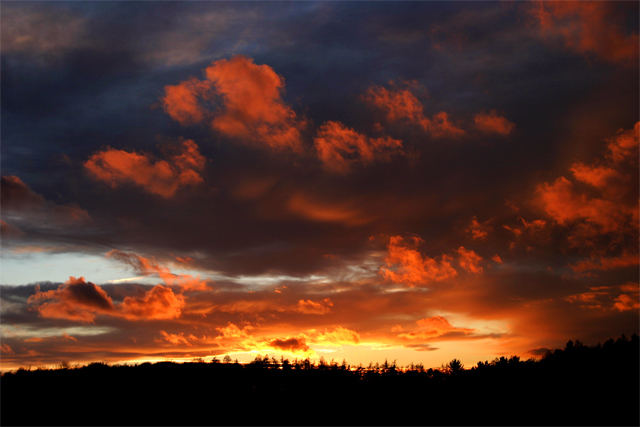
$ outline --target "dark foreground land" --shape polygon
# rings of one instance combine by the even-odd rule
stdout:
[[[402,370],[392,364],[367,368],[351,369],[346,365],[280,361],[258,358],[250,364],[222,363],[160,363],[135,366],[111,366],[96,364],[74,369],[20,371],[3,375],[1,383],[1,425],[368,425],[639,425],[639,348],[638,335],[629,339],[621,338],[593,347],[569,342],[564,350],[551,351],[541,361],[521,361],[517,358],[502,358],[464,370],[455,360],[441,370],[424,370],[420,366]]]

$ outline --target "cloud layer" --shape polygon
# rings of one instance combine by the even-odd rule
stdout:
[[[15,3],[3,9],[2,86],[2,280],[1,305],[2,369],[61,362],[119,361],[233,357],[244,361],[263,354],[369,362],[392,360],[438,366],[455,357],[469,365],[501,355],[529,356],[532,349],[560,347],[570,338],[589,343],[638,331],[638,28],[636,3],[574,2],[441,4],[425,2],[405,4],[294,3],[275,9],[261,3],[132,5],[115,3],[49,4],[42,9]]]

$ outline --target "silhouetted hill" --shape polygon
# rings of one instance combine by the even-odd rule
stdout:
[[[549,352],[539,361],[521,361],[518,357],[500,358],[465,370],[456,359],[440,370],[424,369],[420,365],[401,370],[394,364],[355,368],[345,365],[257,358],[251,364],[223,363],[161,363],[132,366],[109,366],[97,363],[74,369],[19,371],[2,375],[1,425],[359,425],[639,425],[639,338],[635,334],[630,340],[624,337],[591,347],[569,341],[565,349]]]

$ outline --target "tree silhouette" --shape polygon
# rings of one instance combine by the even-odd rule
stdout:
[[[453,359],[448,363],[447,368],[448,372],[453,373],[451,374],[456,374],[463,370],[463,366],[462,362],[458,359]]]
[[[425,369],[421,363],[399,368],[396,361],[351,368],[344,360],[340,366],[335,361],[314,363],[309,359],[292,361],[259,355],[249,363],[241,364],[225,357],[222,363],[145,363],[133,366],[112,366],[96,362],[84,367],[24,370],[2,374],[0,424],[5,425],[207,425],[215,424],[232,425],[368,424],[375,425],[517,425],[521,424],[584,425],[638,425],[640,409],[639,339],[635,334],[630,338],[608,339],[603,345],[587,346],[575,340],[562,349],[552,350],[539,360],[522,360],[516,356],[495,358],[465,370],[460,359],[454,359],[439,369]]]

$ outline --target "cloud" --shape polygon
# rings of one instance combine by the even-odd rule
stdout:
[[[18,238],[24,234],[19,228],[12,225],[3,220],[0,220],[0,236],[5,239]]]
[[[15,353],[11,346],[7,344],[1,344],[0,347],[0,354],[4,355],[8,355],[15,354]]]
[[[175,120],[184,125],[194,124],[203,121],[207,113],[203,106],[200,103],[197,94],[207,89],[207,83],[193,78],[175,85],[165,86],[165,96],[163,99],[163,105],[166,112]]]
[[[458,273],[452,265],[452,257],[445,255],[441,255],[440,261],[423,255],[414,248],[424,241],[417,237],[406,239],[400,236],[393,236],[389,238],[387,258],[385,258],[386,266],[381,268],[381,272],[384,278],[395,283],[401,283],[411,287],[427,285],[432,282],[442,281],[457,276]]]
[[[340,326],[338,326],[333,328],[320,331],[313,330],[308,332],[309,338],[314,344],[331,345],[345,345],[343,344],[352,345],[360,343],[360,334],[354,330]]]
[[[489,231],[489,226],[487,225],[488,221],[483,223],[480,223],[475,216],[472,219],[470,224],[466,231],[471,234],[472,238],[475,240],[484,240],[488,237]]]
[[[640,307],[638,283],[630,283],[618,286],[593,286],[586,292],[570,295],[565,298],[568,303],[576,304],[585,309],[604,311],[616,311],[621,312],[634,310],[637,311]]]
[[[460,257],[458,262],[463,269],[472,273],[480,273],[484,270],[479,264],[482,259],[482,257],[472,250],[465,249],[463,246],[460,246],[457,251]]]
[[[620,175],[618,171],[612,168],[603,166],[592,166],[581,163],[574,163],[570,169],[575,179],[599,189],[606,189],[612,180],[620,179]]]
[[[306,352],[310,350],[308,346],[303,338],[288,338],[286,339],[275,339],[269,342],[269,345],[275,348],[282,350],[296,352]]]
[[[85,225],[90,222],[91,218],[87,211],[74,204],[56,204],[47,200],[41,195],[36,193],[17,176],[10,175],[1,177],[0,192],[0,201],[3,211],[2,234],[6,237],[16,238],[23,237],[23,229],[34,229],[41,230],[51,228],[57,229],[73,226],[77,227]]]
[[[628,162],[636,162],[638,158],[638,150],[640,134],[640,121],[635,123],[634,128],[626,130],[622,129],[618,130],[615,136],[607,139],[607,147],[608,151],[607,156],[616,163],[627,161]]]
[[[615,138],[608,140],[607,150],[611,155],[594,164],[574,163],[570,169],[576,182],[562,176],[550,183],[546,182],[536,186],[537,202],[547,215],[561,225],[568,225],[578,222],[583,222],[581,234],[594,236],[598,234],[615,232],[622,233],[628,230],[637,230],[638,214],[637,197],[631,197],[627,194],[632,187],[628,184],[632,176],[637,176],[637,162],[624,166],[622,162],[637,149],[639,125],[635,124],[633,131],[635,135],[620,130]],[[582,190],[578,184],[586,184],[589,188]]]
[[[203,179],[200,174],[205,166],[206,160],[200,153],[197,145],[191,140],[185,140],[176,146],[166,160],[160,159],[156,160],[149,154],[125,151],[111,148],[95,153],[84,163],[84,167],[92,178],[106,183],[113,188],[126,184],[132,184],[142,188],[147,192],[166,198],[173,197],[180,188],[201,183]]]
[[[2,187],[2,204],[5,209],[14,209],[18,210],[40,208],[45,204],[45,199],[40,195],[33,192],[18,176],[2,176],[1,181]]]
[[[139,297],[125,297],[120,307],[121,314],[126,318],[132,320],[138,320],[171,319],[180,317],[181,312],[185,305],[185,299],[183,295],[175,294],[171,288],[160,285],[156,285]]]
[[[504,117],[498,114],[497,112],[492,110],[488,113],[479,113],[474,116],[474,123],[477,129],[483,132],[501,135],[509,135],[515,127],[515,124],[511,122]]]
[[[146,258],[139,255],[114,249],[106,253],[106,257],[122,262],[132,267],[136,273],[141,274],[145,276],[154,275],[158,276],[166,285],[173,286],[179,286],[182,290],[189,291],[205,290],[208,289],[206,281],[188,274],[184,274],[180,275],[172,273],[168,267],[161,265],[154,258]]]
[[[637,266],[640,262],[638,254],[630,253],[625,253],[619,256],[594,258],[596,259],[583,260],[571,265],[572,270],[579,273],[584,272],[597,270],[602,271]]]
[[[235,324],[228,322],[227,326],[216,328],[220,334],[218,338],[227,339],[242,339],[250,337],[249,331],[253,328],[249,325],[242,328],[239,327]]]
[[[398,337],[409,341],[420,340],[431,340],[444,337],[445,336],[462,336],[474,333],[473,329],[463,328],[459,328],[452,326],[448,320],[442,316],[435,316],[433,317],[423,318],[416,321],[417,328],[407,332],[398,333]]]
[[[331,307],[334,305],[329,298],[325,298],[319,302],[308,299],[302,299],[298,301],[297,305],[297,309],[300,313],[321,315],[329,313],[331,311]]]
[[[638,34],[627,31],[622,23],[624,22],[615,10],[616,3],[604,2],[589,2],[539,1],[530,6],[530,12],[536,20],[540,33],[546,38],[553,40],[561,40],[567,49],[583,55],[591,55],[610,62],[625,64],[631,64],[637,60],[638,50]]]
[[[302,193],[298,193],[291,196],[287,204],[288,209],[293,213],[312,221],[343,224],[351,226],[360,226],[369,223],[374,219],[371,215],[364,212],[354,203],[350,202],[336,202],[320,200],[311,197]]]
[[[61,285],[56,290],[42,291],[38,291],[29,297],[28,302],[34,305],[41,316],[48,318],[57,318],[73,320],[85,322],[93,322],[97,313],[108,313],[113,312],[115,308],[112,300],[102,288],[90,282],[85,282],[83,277],[78,278],[70,277],[68,281]]]
[[[86,282],[83,277],[78,278],[70,277],[68,281],[54,289],[45,291],[38,290],[28,298],[28,302],[43,318],[64,319],[83,322],[93,323],[98,314],[134,320],[170,319],[179,317],[182,309],[186,304],[183,295],[175,294],[170,288],[160,285],[155,286],[138,296],[126,296],[121,303],[114,303],[110,296],[101,287],[90,282]]]
[[[426,117],[423,110],[423,106],[409,88],[402,89],[397,87],[393,82],[390,89],[380,86],[374,86],[368,89],[363,99],[370,105],[384,112],[388,121],[392,123],[397,122],[407,122],[418,126],[434,137],[448,137],[452,138],[459,137],[465,134],[465,131],[453,124],[449,119],[449,114],[443,111],[437,113],[430,118]]]
[[[301,131],[306,125],[305,121],[297,117],[296,113],[282,99],[285,82],[270,66],[254,64],[253,59],[239,55],[231,58],[215,61],[205,70],[206,80],[198,80],[193,78],[175,85],[166,86],[163,101],[165,111],[175,120],[183,124],[192,124],[209,121],[212,128],[219,133],[246,143],[277,149],[301,150]],[[204,104],[218,106],[210,108]]]
[[[70,9],[50,7],[46,5],[18,5],[8,4],[3,7],[2,44],[2,53],[24,53],[33,55],[39,58],[61,54],[81,47],[86,44],[86,20],[81,16],[73,13]]]
[[[314,143],[318,156],[322,162],[325,169],[335,173],[346,173],[356,164],[368,164],[378,161],[389,160],[392,154],[402,154],[402,141],[388,137],[372,138],[359,133],[337,121],[330,121],[324,123],[319,129],[314,139]]]

